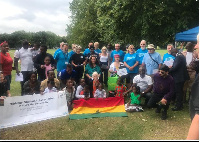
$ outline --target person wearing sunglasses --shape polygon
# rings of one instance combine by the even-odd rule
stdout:
[[[139,65],[143,64],[142,63],[143,58],[145,53],[149,52],[148,51],[146,48],[146,41],[144,40],[143,39],[140,43],[140,47],[142,47],[135,52],[138,54],[139,60]]]
[[[148,51],[149,52],[145,54],[142,62],[142,66],[145,66],[146,67],[147,75],[149,75],[153,77],[154,74],[157,73],[158,69],[160,68],[162,64],[162,60],[160,54],[156,52],[155,51],[154,45],[153,44],[149,44],[147,49]]]
[[[172,97],[173,97],[174,93],[174,81],[172,76],[170,75],[169,74],[169,67],[165,65],[162,65],[159,69],[159,71],[154,75],[153,82],[154,82],[153,87],[153,91],[152,96],[149,101],[148,100],[147,107],[150,108],[157,107],[156,112],[156,113],[160,113],[162,109],[163,110],[162,112],[161,119],[163,120],[167,119],[167,110],[169,109],[169,105]]]
[[[124,60],[124,65],[126,66],[127,72],[128,74],[125,76],[126,80],[127,86],[130,87],[129,85],[133,83],[133,79],[138,73],[139,68],[138,67],[139,61],[138,54],[135,53],[135,49],[134,45],[130,45],[128,48],[128,53],[125,55]]]

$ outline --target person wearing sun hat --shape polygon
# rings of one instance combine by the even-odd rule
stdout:
[[[161,57],[159,53],[155,52],[155,49],[153,44],[149,44],[147,48],[148,52],[149,53],[145,53],[142,63],[143,64],[141,65],[146,67],[147,75],[153,76],[153,74],[157,73],[157,72],[159,68],[159,66],[160,68],[162,64],[162,60]]]

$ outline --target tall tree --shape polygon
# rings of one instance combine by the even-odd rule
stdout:
[[[132,43],[138,45],[141,39],[146,39],[150,43],[161,46],[164,46],[168,43],[174,41],[174,37],[176,33],[192,28],[198,25],[199,21],[199,2],[192,0],[173,0],[175,1],[167,0],[163,1],[157,0],[127,0],[129,1],[121,0],[96,0],[95,2],[91,0],[74,0],[71,4],[70,8],[72,12],[72,23],[67,27],[68,37],[69,41],[72,41],[79,44],[86,44],[92,40],[96,40],[107,43],[109,42],[113,43],[117,42],[124,43]]]

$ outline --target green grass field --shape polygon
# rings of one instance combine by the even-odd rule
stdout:
[[[176,112],[171,111],[172,105],[170,105],[170,109],[168,111],[168,120],[161,120],[160,118],[161,114],[156,114],[154,109],[148,109],[144,108],[144,112],[140,112],[128,113],[128,117],[113,117],[99,118],[76,120],[69,120],[69,116],[65,117],[57,118],[25,125],[0,130],[0,139],[5,140],[182,140],[186,139],[189,128],[191,122],[189,116],[189,111],[188,104],[184,104],[184,110]],[[11,92],[12,96],[20,96],[20,83],[15,81],[15,71],[12,71],[12,75]],[[162,56],[166,53],[166,50],[157,50]],[[53,54],[55,50],[48,50],[48,52]],[[11,49],[10,53],[12,57],[14,52]]]

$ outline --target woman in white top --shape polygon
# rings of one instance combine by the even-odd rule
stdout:
[[[117,53],[116,55],[114,55],[115,60],[110,66],[109,71],[111,74],[112,77],[114,74],[117,74],[117,71],[120,69],[118,68],[125,65],[121,62],[120,61],[120,57]]]
[[[108,68],[109,70],[108,63],[108,57],[107,48],[104,46],[101,50],[102,53],[99,53],[100,61],[101,71],[104,75],[104,81],[103,80],[103,76],[100,77],[100,81],[103,82],[104,82],[105,85],[106,86],[107,86],[108,76]]]

